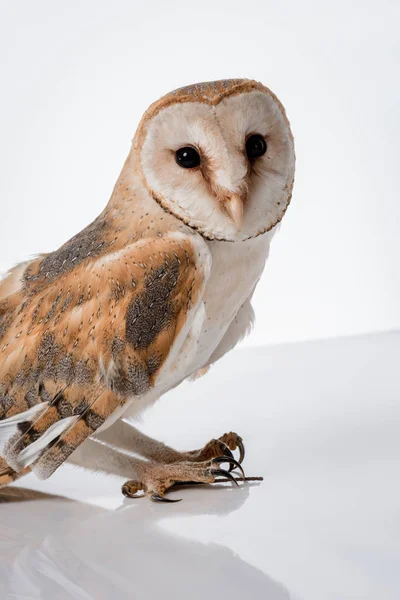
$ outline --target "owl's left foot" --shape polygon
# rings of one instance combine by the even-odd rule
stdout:
[[[223,477],[223,481],[230,481],[238,486],[237,480],[230,471],[221,468],[221,463],[228,463],[234,468],[239,469],[242,475],[241,480],[246,480],[243,470],[239,463],[233,458],[227,456],[223,456],[199,463],[187,462],[180,462],[172,464],[148,463],[144,463],[137,467],[138,475],[138,480],[130,480],[124,483],[121,490],[124,495],[129,498],[136,497],[138,492],[143,491],[152,501],[159,502],[176,502],[180,500],[166,498],[164,495],[167,490],[175,485],[190,485],[202,483],[207,484],[222,481],[216,477]]]

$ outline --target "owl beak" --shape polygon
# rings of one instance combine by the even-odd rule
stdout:
[[[238,231],[242,230],[243,222],[243,200],[239,195],[235,194],[231,194],[225,198],[224,201],[225,208],[235,225]]]

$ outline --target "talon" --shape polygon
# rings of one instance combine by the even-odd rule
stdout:
[[[212,476],[213,475],[219,475],[227,478],[233,482],[235,483],[235,485],[239,487],[239,485],[235,478],[230,472],[223,469],[211,469]]]
[[[230,458],[234,458],[234,457],[228,445],[223,442],[221,442],[224,446],[223,450],[224,454],[224,456],[226,456]]]
[[[239,457],[239,463],[242,463],[245,457],[245,449],[242,438],[238,438],[237,445],[239,449],[240,454]]]
[[[224,456],[222,457],[218,457],[213,459],[213,462],[215,462],[219,464],[221,463],[228,462],[231,466],[232,464],[235,468],[239,469],[242,474],[243,477],[245,477],[245,474],[239,462],[234,459],[233,457]]]
[[[183,499],[172,499],[159,495],[161,494],[155,493],[153,493],[149,495],[151,501],[155,502],[174,503],[179,502]]]
[[[121,489],[122,494],[126,497],[128,498],[132,498],[136,495],[130,493],[128,486],[123,485]]]
[[[143,487],[141,483],[137,481],[131,480],[129,480],[122,485],[121,490],[122,493],[125,497],[130,498],[135,498],[142,497],[142,495],[136,496],[137,492],[143,490]]]

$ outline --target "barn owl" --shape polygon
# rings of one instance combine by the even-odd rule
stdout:
[[[232,431],[196,450],[181,453],[146,436],[127,422],[180,382],[204,371],[238,343],[251,328],[253,317],[251,298],[266,262],[272,238],[290,203],[295,160],[293,138],[283,106],[269,89],[253,80],[235,79],[197,84],[175,90],[151,105],[143,116],[133,140],[132,147],[106,208],[94,221],[57,250],[15,267],[0,284],[0,485],[5,485],[31,470],[40,478],[48,478],[64,461],[128,478],[122,492],[129,497],[141,491],[155,501],[172,501],[164,494],[174,484],[185,481],[211,483],[221,474],[234,480],[231,469],[238,468],[245,452],[241,437]],[[240,461],[235,460],[231,451],[240,448]]]

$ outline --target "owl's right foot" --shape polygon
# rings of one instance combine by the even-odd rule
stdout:
[[[241,436],[234,432],[229,432],[216,439],[211,440],[201,449],[186,453],[186,460],[193,461],[202,461],[221,456],[233,457],[232,451],[239,450],[239,456],[238,461],[241,465],[245,456],[245,448]]]
[[[175,484],[190,484],[203,483],[207,484],[214,483],[217,477],[221,476],[229,480],[238,485],[237,481],[231,472],[220,468],[221,463],[228,463],[231,467],[240,469],[244,479],[244,473],[239,463],[233,458],[229,456],[222,456],[200,463],[186,462],[180,462],[169,464],[162,464],[153,462],[144,464],[140,467],[139,480],[131,480],[122,485],[122,493],[129,498],[137,497],[138,491],[143,491],[152,501],[159,502],[177,502],[181,499],[171,499],[164,497],[165,492]]]

